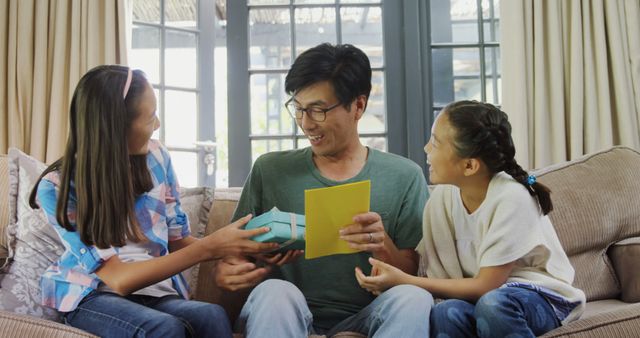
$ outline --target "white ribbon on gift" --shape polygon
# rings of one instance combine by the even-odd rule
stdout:
[[[277,250],[281,249],[293,243],[297,240],[297,229],[296,214],[294,213],[289,213],[290,217],[291,238],[288,240],[280,244],[279,245],[278,249],[274,249]],[[274,207],[271,211],[279,211],[278,207]]]
[[[297,229],[296,214],[294,213],[290,213],[290,219],[291,235],[291,239],[288,240],[284,242],[279,245],[279,249],[281,249],[293,243],[297,240]]]

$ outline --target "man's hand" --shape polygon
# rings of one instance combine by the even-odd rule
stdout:
[[[359,250],[373,252],[381,251],[385,245],[385,240],[387,237],[380,215],[375,212],[370,212],[357,215],[353,218],[354,224],[348,226],[340,230],[340,238],[348,242],[350,247]]]
[[[260,254],[253,256],[257,259],[271,265],[282,266],[291,262],[295,260],[304,253],[304,250],[289,250],[284,253],[270,254]]]
[[[216,285],[221,288],[230,291],[236,291],[253,287],[262,281],[268,274],[271,270],[271,266],[259,267],[244,257],[238,256],[227,256],[217,262],[213,272]]]
[[[371,276],[366,276],[359,267],[355,267],[355,275],[357,280],[361,287],[376,295],[381,293],[394,286],[408,283],[411,276],[399,269],[391,265],[369,257],[369,261],[372,265],[372,272]]]

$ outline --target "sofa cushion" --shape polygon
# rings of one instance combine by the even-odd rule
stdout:
[[[56,232],[49,224],[41,209],[31,210],[28,200],[31,190],[39,176],[45,168],[44,164],[12,147],[9,152],[9,156],[16,160],[19,178],[17,200],[17,222],[10,223],[7,229],[9,237],[9,250],[13,259],[7,273],[0,282],[0,309],[52,320],[59,320],[60,316],[56,310],[41,306],[40,277],[47,268],[64,252],[64,248],[60,241]]]
[[[554,208],[550,216],[560,240],[576,271],[574,286],[584,290],[589,301],[618,297],[620,291],[613,267],[606,252],[610,245],[626,238],[640,236],[640,211],[637,194],[640,189],[640,181],[637,177],[640,166],[640,152],[624,147],[615,147],[610,149],[585,156],[575,160],[546,168],[536,172],[540,181],[551,189]]]
[[[622,306],[610,311],[603,311],[583,319],[578,320],[567,324],[549,332],[540,337],[546,338],[559,337],[602,338],[637,337],[640,330],[640,304],[625,304],[629,306]],[[587,312],[590,305],[591,304],[587,303]]]
[[[613,245],[609,250],[609,255],[621,286],[621,299],[626,302],[640,302],[640,237],[636,237],[621,241]]]

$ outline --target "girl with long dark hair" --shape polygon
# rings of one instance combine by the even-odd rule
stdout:
[[[94,67],[82,77],[75,90],[70,107],[70,130],[64,156],[45,170],[32,192],[30,201],[33,208],[42,207],[50,223],[56,230],[66,249],[62,256],[43,275],[41,281],[43,303],[63,313],[67,324],[103,337],[169,337],[200,336],[231,337],[232,333],[227,315],[219,305],[188,300],[188,288],[180,272],[198,263],[230,255],[255,254],[275,249],[278,245],[253,242],[250,238],[269,229],[241,230],[242,226],[250,219],[249,215],[199,240],[191,236],[187,217],[181,209],[177,181],[168,151],[158,141],[150,139],[154,131],[159,128],[154,91],[142,72],[122,66],[111,65]]]

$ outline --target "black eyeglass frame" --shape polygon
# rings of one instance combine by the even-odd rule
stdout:
[[[309,118],[313,121],[318,122],[324,122],[326,119],[326,114],[331,110],[341,105],[343,103],[339,102],[327,108],[312,107],[306,108],[297,107],[294,103],[292,98],[291,98],[283,104],[291,117],[297,120],[301,120],[303,118],[303,114],[306,113]],[[320,119],[314,117],[314,114],[319,114],[322,113],[322,118]],[[294,106],[291,108],[289,107]]]

